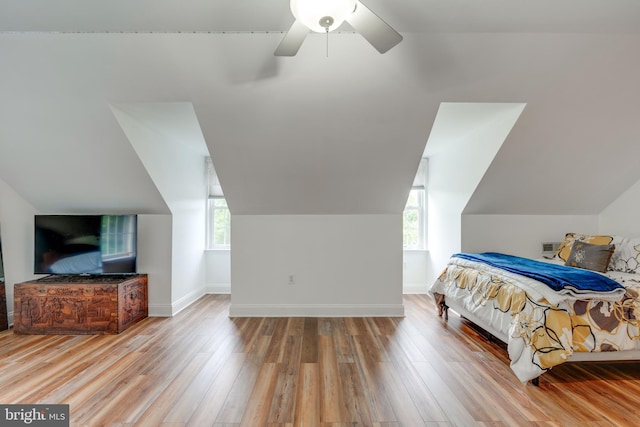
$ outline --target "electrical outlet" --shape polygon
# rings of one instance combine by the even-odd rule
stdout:
[[[288,280],[288,284],[291,285],[295,285],[295,279],[294,275],[290,274],[292,275],[289,275]]]
[[[545,252],[552,252],[557,250],[560,244],[560,242],[544,242],[546,243],[542,243],[542,251]]]
[[[546,256],[550,256],[554,254],[560,246],[561,242],[543,242],[542,245],[542,254]]]

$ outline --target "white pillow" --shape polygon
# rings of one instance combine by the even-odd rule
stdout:
[[[631,238],[614,236],[614,240],[616,247],[609,264],[609,270],[618,271],[629,273],[640,273],[640,238]],[[621,240],[618,243],[617,240]]]

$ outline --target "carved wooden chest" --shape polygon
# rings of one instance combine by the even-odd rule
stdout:
[[[49,276],[33,281],[16,284],[14,288],[14,332],[21,334],[118,334],[140,320],[148,317],[148,279],[146,274],[134,274],[132,275],[106,275],[84,276],[79,275]]]

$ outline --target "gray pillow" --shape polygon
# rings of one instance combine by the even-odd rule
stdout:
[[[575,241],[565,265],[601,272],[607,271],[610,260],[615,250],[615,245],[595,245],[579,241]]]

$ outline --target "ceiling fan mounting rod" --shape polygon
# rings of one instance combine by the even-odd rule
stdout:
[[[325,16],[319,19],[319,25],[324,28],[328,32],[330,28],[334,23],[335,22],[333,17],[329,16]]]

